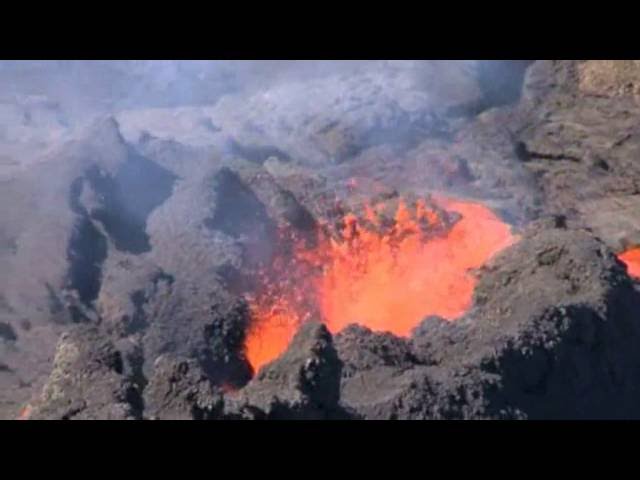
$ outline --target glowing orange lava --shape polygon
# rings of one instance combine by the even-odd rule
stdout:
[[[252,367],[256,371],[263,365],[278,357],[286,349],[302,321],[299,315],[287,306],[284,298],[280,297],[273,300],[274,305],[264,302],[251,302],[251,314],[253,323],[247,334],[245,343],[246,357]]]
[[[22,408],[17,418],[15,419],[20,420],[29,420],[30,416],[32,412],[32,408],[30,405],[26,405],[26,406]]]
[[[628,271],[630,276],[640,278],[640,247],[636,247],[631,249],[624,252],[618,256],[621,261],[626,264]]]
[[[446,210],[461,214],[462,218],[451,229],[447,235],[423,241],[414,222],[408,215],[405,207],[401,203],[396,216],[396,226],[408,234],[395,245],[388,237],[364,232],[356,243],[346,248],[336,248],[333,261],[321,279],[319,290],[323,316],[329,329],[334,333],[352,323],[359,323],[377,331],[388,331],[404,337],[427,315],[437,315],[451,320],[462,315],[470,306],[475,280],[468,270],[479,268],[494,254],[514,241],[510,229],[485,207],[479,204],[449,201]]]
[[[268,283],[264,293],[250,301],[253,322],[245,343],[247,358],[255,370],[279,356],[286,348],[301,322],[314,318],[321,319],[334,334],[353,322],[378,331],[387,331],[406,337],[416,325],[429,314],[452,320],[462,315],[470,306],[476,281],[470,270],[479,268],[495,254],[516,240],[509,227],[484,205],[472,202],[441,198],[429,204],[423,199],[409,205],[400,200],[392,217],[382,215],[383,206],[366,206],[362,215],[346,214],[340,228],[333,235],[323,234],[313,248],[298,246],[287,261],[286,269],[296,279],[284,289],[278,282]],[[446,219],[453,213],[461,217],[455,222]]]

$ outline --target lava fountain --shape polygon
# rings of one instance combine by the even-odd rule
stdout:
[[[472,270],[481,267],[494,255],[517,240],[510,228],[485,206],[479,203],[446,198],[411,201],[399,200],[389,213],[389,204],[365,205],[359,215],[349,212],[332,228],[324,225],[313,247],[297,240],[292,251],[275,259],[277,275],[263,273],[260,292],[249,299],[252,321],[245,344],[247,358],[255,370],[279,356],[286,348],[301,323],[312,318],[324,322],[332,334],[355,322],[376,331],[388,331],[400,336],[408,336],[413,328],[429,315],[436,315],[451,320],[458,318],[470,307],[476,282]]]

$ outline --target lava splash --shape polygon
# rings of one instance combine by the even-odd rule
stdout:
[[[354,322],[376,331],[388,331],[400,336],[407,336],[426,316],[435,315],[451,320],[458,318],[470,307],[476,280],[472,271],[482,266],[494,255],[517,240],[509,227],[484,205],[472,202],[445,198],[412,201],[399,201],[392,212],[383,204],[364,206],[360,214],[351,213],[345,214],[337,227],[324,226],[313,246],[297,241],[292,251],[274,260],[281,275],[264,273],[261,292],[249,299],[252,321],[245,344],[247,358],[255,370],[279,356],[286,348],[301,323],[313,319],[324,322],[333,334]]]
[[[618,257],[627,267],[629,275],[633,277],[640,278],[640,247],[636,247],[623,252]]]

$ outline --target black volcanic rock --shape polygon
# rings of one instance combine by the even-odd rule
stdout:
[[[345,364],[341,388],[341,404],[351,412],[371,419],[500,418],[638,418],[640,358],[635,352],[640,335],[637,313],[640,309],[640,299],[623,267],[607,247],[587,232],[562,229],[531,229],[519,243],[505,251],[482,273],[476,291],[473,310],[455,323],[431,317],[415,330],[408,345],[390,335],[374,334],[365,329],[352,327],[338,336],[337,348]]]
[[[337,335],[335,341],[337,353],[343,364],[340,385],[340,405],[353,416],[357,418],[398,418],[397,399],[415,387],[416,369],[419,363],[411,350],[409,342],[389,333],[376,333],[362,326],[351,325]]]
[[[190,420],[197,419],[205,419],[213,415],[215,411],[221,408],[222,397],[215,391],[207,376],[196,361],[183,358],[176,358],[170,355],[164,355],[157,358],[154,363],[153,374],[144,392],[145,418],[150,419]]]
[[[7,341],[13,341],[17,340],[17,333],[11,325],[7,323],[0,322],[0,339]]]
[[[12,416],[34,392],[32,418],[269,418],[445,419],[450,418],[639,418],[639,291],[614,254],[640,241],[640,191],[637,63],[597,61],[490,62],[385,62],[349,75],[332,74],[271,83],[249,94],[227,96],[214,105],[129,110],[101,120],[82,132],[65,131],[66,143],[46,152],[24,165],[0,153],[0,417]],[[321,324],[304,324],[287,351],[254,376],[242,350],[251,315],[243,295],[253,292],[261,279],[255,272],[291,245],[279,236],[284,231],[312,241],[319,223],[341,217],[345,210],[379,198],[392,205],[400,199],[437,193],[482,202],[515,227],[522,239],[480,270],[472,308],[457,321],[427,317],[407,339],[353,325],[332,337]],[[29,125],[54,124],[37,120],[38,103],[4,113],[23,122],[9,125],[6,138],[28,138]],[[61,332],[70,331],[59,340],[53,371],[49,361]]]
[[[113,316],[107,316],[104,320],[123,342],[129,338],[140,348],[143,359],[140,369],[145,379],[154,376],[156,359],[166,355],[195,362],[213,385],[226,384],[237,387],[245,384],[251,377],[250,368],[244,356],[242,346],[249,318],[245,302],[226,293],[223,287],[212,279],[210,285],[196,285],[186,282],[174,281],[165,276],[152,279],[145,290],[136,290],[132,299],[134,306],[129,310],[128,305],[116,304],[109,306],[114,310]]]
[[[529,418],[638,418],[640,414],[637,406],[640,393],[636,379],[640,371],[640,358],[634,353],[640,337],[640,325],[637,314],[640,309],[640,299],[622,265],[605,245],[586,231],[557,229],[534,230],[517,244],[503,253],[481,277],[474,296],[475,310],[461,321],[460,328],[467,327],[466,339],[455,344],[442,364],[464,369],[472,365],[479,366],[482,374],[497,380],[499,389],[491,394],[487,414],[494,415],[505,408],[522,412]]]
[[[249,384],[238,392],[227,395],[225,399],[224,418],[261,419],[319,419],[345,417],[338,406],[340,370],[342,366],[334,348],[331,336],[324,325],[310,322],[303,325],[297,333],[286,351],[278,359],[263,367]]]

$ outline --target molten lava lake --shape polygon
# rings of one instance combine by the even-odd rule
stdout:
[[[505,223],[487,207],[479,203],[447,198],[412,201],[400,201],[390,215],[383,212],[385,207],[380,205],[365,206],[360,215],[346,214],[333,232],[319,234],[319,240],[311,247],[300,242],[290,251],[274,260],[282,275],[264,275],[260,292],[249,299],[252,321],[245,343],[246,355],[255,372],[284,352],[301,323],[315,319],[323,322],[332,333],[337,333],[350,324],[356,323],[377,331],[391,332],[399,336],[407,336],[426,316],[435,315],[454,321],[470,308],[476,281],[472,271],[482,266],[498,252],[517,241],[509,225]]]

